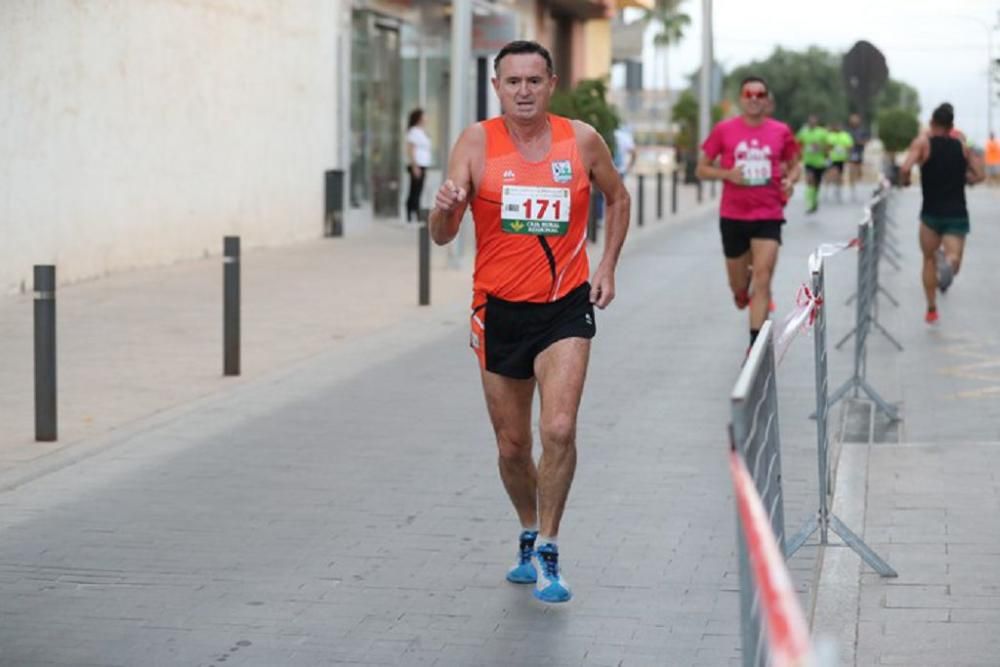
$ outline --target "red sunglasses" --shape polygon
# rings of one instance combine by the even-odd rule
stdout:
[[[743,98],[748,99],[755,99],[759,100],[764,99],[768,97],[768,91],[757,92],[748,90],[744,90],[742,94]]]

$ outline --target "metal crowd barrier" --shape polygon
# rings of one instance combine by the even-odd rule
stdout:
[[[879,329],[902,350],[902,347],[875,320],[875,303],[878,290],[878,261],[879,257],[876,232],[877,221],[884,225],[887,190],[883,190],[877,197],[872,207],[868,208],[866,218],[858,225],[858,256],[856,312],[856,326],[838,345],[838,349],[852,334],[854,338],[854,360],[852,377],[830,395],[829,406],[834,404],[852,390],[857,398],[861,389],[891,420],[898,420],[897,409],[882,398],[866,380],[867,341],[869,332],[873,326]]]
[[[766,321],[746,359],[731,395],[732,422],[730,427],[732,441],[746,462],[769,519],[780,551],[785,554],[783,501],[781,482],[781,466],[774,349],[772,339],[772,322]],[[761,667],[768,664],[767,646],[759,590],[753,585],[749,556],[742,527],[737,521],[738,540],[742,647],[744,667]]]
[[[888,229],[887,229],[889,197],[890,190],[886,184],[877,190],[870,206],[866,208],[866,216],[870,215],[873,228],[873,239],[872,244],[874,251],[871,257],[872,262],[866,283],[866,287],[871,293],[869,304],[871,308],[871,325],[880,331],[899,351],[903,350],[903,345],[878,322],[878,294],[885,296],[896,307],[900,306],[898,300],[882,286],[879,277],[879,267],[882,259],[892,259],[886,254]],[[840,349],[846,341],[856,334],[857,326],[836,343],[836,348]],[[859,289],[847,300],[848,304],[856,300],[862,290],[859,282]],[[898,268],[899,264],[891,263]]]
[[[817,529],[820,534],[820,546],[828,546],[828,530],[832,529],[841,539],[882,577],[896,577],[897,573],[835,515],[830,510],[828,506],[830,475],[829,467],[828,426],[829,405],[833,403],[828,398],[828,383],[825,310],[823,306],[825,298],[824,260],[817,254],[813,254],[809,261],[814,302],[813,313],[816,407],[819,507],[815,516],[811,517],[788,543],[786,554],[790,558]]]

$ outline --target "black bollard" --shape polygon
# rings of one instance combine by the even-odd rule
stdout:
[[[602,196],[599,190],[592,187],[589,209],[588,220],[588,240],[592,243],[596,243],[598,235],[597,214],[597,207],[599,202],[598,198]]]
[[[697,197],[697,201],[700,205],[703,200],[703,183],[701,179],[696,180]]]
[[[663,175],[662,171],[658,171],[656,175],[656,193],[657,200],[656,209],[657,221],[662,220],[663,214]]]
[[[419,228],[418,237],[419,273],[418,304],[422,306],[430,305],[430,245],[429,222],[429,209],[423,208],[418,211]]]
[[[224,256],[223,260],[224,284],[224,376],[238,376],[240,372],[240,236],[225,236],[224,241]]]
[[[343,205],[344,183],[344,170],[330,170],[325,172],[325,200],[324,237],[343,237],[343,223],[344,209]]]
[[[41,442],[57,441],[56,307],[55,294],[56,296],[55,265],[34,265],[34,361],[35,383],[35,440]]]
[[[671,184],[671,213],[675,215],[677,213],[678,205],[678,182],[679,178],[677,169],[676,168],[672,171]]]
[[[645,203],[644,192],[645,192],[644,183],[645,179],[644,175],[640,174],[638,176],[638,226],[641,227],[644,225]]]

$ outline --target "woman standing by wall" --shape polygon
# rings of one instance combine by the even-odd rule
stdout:
[[[420,206],[420,202],[427,169],[431,165],[432,155],[432,148],[430,139],[424,128],[424,114],[423,109],[417,108],[409,113],[408,128],[406,138],[406,149],[408,169],[410,179],[408,195],[406,203],[406,221],[410,222],[417,219]]]

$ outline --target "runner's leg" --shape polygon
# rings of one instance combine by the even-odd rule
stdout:
[[[751,272],[748,268],[750,264],[750,250],[736,258],[725,258],[726,269],[728,281],[731,290],[738,307],[744,308],[749,298],[749,290],[751,278]]]
[[[566,338],[554,342],[536,357],[534,370],[538,381],[541,403],[540,430],[542,453],[538,468],[538,499],[540,523],[539,536],[556,539],[576,467],[576,424],[590,353],[590,339]]]
[[[961,266],[964,250],[966,237],[961,235],[950,234],[946,234],[941,237],[942,241],[942,245],[945,255],[952,267],[953,274],[957,275]]]
[[[779,243],[775,239],[755,238],[751,240],[751,248],[753,283],[753,292],[750,307],[750,327],[752,331],[759,331],[767,319],[771,297],[771,281],[778,257]]]
[[[484,369],[481,373],[485,399],[497,442],[499,472],[506,490],[524,528],[536,526],[538,521],[537,496],[537,471],[532,455],[531,408],[536,383],[534,379],[513,379],[493,373]]]
[[[925,224],[921,223],[919,229],[919,241],[923,257],[922,272],[922,281],[928,310],[936,309],[936,296],[937,282],[936,259],[935,255],[942,242],[942,237]]]

